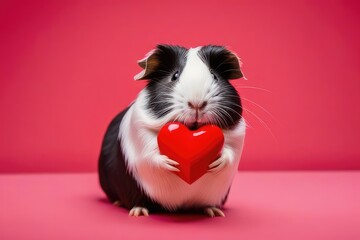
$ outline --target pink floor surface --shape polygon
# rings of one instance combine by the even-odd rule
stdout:
[[[239,172],[235,178],[225,211],[226,218],[209,218],[199,215],[175,215],[155,214],[148,217],[128,217],[127,211],[113,206],[107,202],[98,185],[96,174],[18,174],[0,175],[0,239],[118,239],[242,239],[360,239],[360,172],[355,171],[347,172]]]

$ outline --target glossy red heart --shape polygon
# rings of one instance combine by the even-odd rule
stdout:
[[[196,130],[190,130],[183,124],[175,122],[170,122],[163,127],[160,131],[157,139],[160,153],[179,163],[178,169],[181,171],[175,173],[186,182],[191,184],[197,180],[207,172],[209,164],[210,164],[219,157],[224,144],[224,137],[220,128],[213,125],[206,125]]]

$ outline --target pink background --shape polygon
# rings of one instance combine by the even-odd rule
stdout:
[[[107,125],[113,116],[132,101],[143,86],[145,82],[133,82],[133,76],[141,70],[135,62],[158,43],[180,44],[189,47],[212,43],[226,45],[242,58],[244,72],[249,81],[239,80],[233,81],[244,99],[245,117],[250,124],[240,169],[255,170],[316,169],[360,169],[360,106],[360,13],[360,4],[356,1],[195,1],[186,0],[170,3],[164,0],[160,1],[17,1],[1,1],[0,7],[0,172],[48,172],[95,171],[102,137]]]

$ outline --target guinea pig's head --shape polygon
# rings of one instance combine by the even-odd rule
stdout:
[[[145,89],[147,98],[146,107],[152,116],[156,118],[164,118],[174,121],[182,122],[190,128],[195,129],[206,124],[213,124],[218,126],[223,129],[230,129],[238,123],[242,116],[242,109],[240,97],[234,87],[230,84],[229,80],[243,77],[240,67],[240,61],[236,55],[224,47],[211,45],[200,47],[187,49],[179,46],[163,45],[158,45],[157,48],[149,52],[146,57],[138,62],[144,70],[135,76],[135,80],[149,80]]]

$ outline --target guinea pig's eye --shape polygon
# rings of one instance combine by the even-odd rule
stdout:
[[[211,71],[211,75],[214,80],[218,80],[215,74]]]
[[[176,81],[179,77],[179,72],[177,72],[179,71],[175,72],[171,79],[171,81]]]

